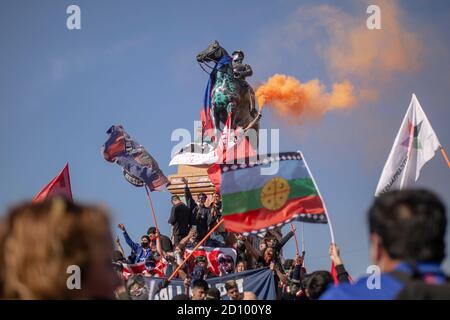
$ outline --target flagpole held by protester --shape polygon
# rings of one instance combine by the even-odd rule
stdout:
[[[151,198],[150,193],[148,189],[147,185],[145,185],[145,188],[151,210],[155,227],[158,232],[159,230],[157,223],[155,212]]]
[[[190,253],[183,261],[175,270],[170,276],[167,280],[167,284],[173,279],[178,272],[190,258],[194,253],[209,237],[223,222],[223,218],[217,222],[217,223],[205,236],[192,250]]]
[[[293,232],[294,236],[295,243],[296,247],[296,255],[299,256],[299,245],[297,237],[293,223],[289,224],[291,225],[291,231]]]
[[[305,164],[305,166],[314,184],[318,194],[321,199],[323,206],[325,215],[326,215],[330,232],[331,240],[331,241],[334,245],[335,242],[335,239],[333,229],[331,220],[329,216],[328,212],[324,199],[321,194],[320,190],[310,170],[306,160],[304,157],[304,156],[299,150],[298,152],[300,153]]]

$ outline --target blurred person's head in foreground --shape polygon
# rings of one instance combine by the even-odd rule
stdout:
[[[198,279],[198,280],[193,281],[192,288],[192,300],[203,300],[205,299],[209,288],[208,283],[204,280],[202,279]]]
[[[328,287],[334,283],[333,278],[330,272],[326,271],[316,271],[306,276],[303,281],[304,283],[305,293],[308,299],[313,300],[317,300],[328,288]],[[296,293],[295,288],[292,288],[294,294]]]
[[[7,299],[77,299],[114,298],[114,289],[118,282],[112,264],[113,243],[110,227],[109,217],[105,210],[99,207],[75,204],[59,197],[35,204],[27,203],[12,208],[1,221],[0,228],[0,298]],[[77,288],[77,266],[80,271],[80,289]],[[69,270],[75,270],[72,274]],[[68,278],[72,276],[73,281]]]
[[[220,300],[221,298],[220,290],[214,287],[213,287],[208,290],[205,300]]]
[[[388,272],[394,269],[398,263],[405,262],[414,264],[424,262],[441,264],[445,256],[445,236],[447,220],[445,207],[441,200],[434,194],[426,190],[404,190],[402,191],[393,191],[383,194],[376,198],[368,213],[372,261],[380,267],[382,272]]]

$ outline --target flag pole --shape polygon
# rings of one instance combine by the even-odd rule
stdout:
[[[332,225],[331,220],[328,213],[324,199],[321,194],[317,184],[315,180],[313,175],[312,175],[308,165],[305,158],[304,157],[302,152],[298,151],[302,158],[305,164],[305,166],[309,174],[310,175],[314,185],[316,188],[318,194],[321,199],[323,205],[329,228],[331,240],[331,241],[334,245],[335,241],[334,234]]]
[[[446,161],[447,164],[450,169],[450,162],[448,157],[443,147],[441,146],[440,145],[440,150],[442,155]]]
[[[302,252],[305,251],[304,233],[304,224],[305,223],[301,222],[301,233],[302,231],[301,238],[301,244]]]
[[[175,276],[178,272],[189,259],[193,254],[209,237],[223,222],[224,221],[222,217],[217,223],[205,236],[194,248],[190,253],[176,269],[170,276],[167,281],[168,282],[170,282]]]
[[[291,223],[291,231],[293,232],[295,241],[296,249],[296,254],[298,257],[299,253],[299,245],[296,233],[294,229],[294,226],[292,222]]]
[[[149,202],[152,213],[153,218],[155,227],[158,232],[159,230],[157,223],[156,218],[156,217],[154,209],[150,195],[149,191],[146,184],[145,186],[144,184],[145,188]]]
[[[301,242],[302,256],[304,251],[305,253],[305,249],[304,232],[304,224],[305,223],[301,222]],[[303,261],[303,267],[307,268],[306,267],[306,265],[304,259]]]

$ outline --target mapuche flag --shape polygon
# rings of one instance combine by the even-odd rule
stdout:
[[[325,209],[317,187],[302,154],[298,151],[273,155],[260,156],[258,161],[250,161],[240,164],[221,164],[221,173],[222,215],[224,219],[225,227],[228,231],[240,233],[259,233],[280,226],[293,220],[316,223],[327,223],[327,219]],[[274,174],[266,174],[270,166],[278,167]]]
[[[72,202],[72,194],[70,182],[69,167],[68,162],[60,173],[53,179],[33,198],[32,203],[37,203],[43,201],[48,198],[56,196],[61,196],[66,198]]]
[[[125,179],[130,183],[136,186],[142,186],[147,185],[151,191],[160,190],[168,183],[168,180],[159,168],[158,164],[154,158],[145,150],[143,146],[139,144],[128,135],[122,126],[118,125],[114,125],[108,129],[107,133],[109,136],[102,148],[102,152],[105,159],[110,162],[114,162],[121,166]]]
[[[426,116],[415,94],[413,94],[411,101],[386,163],[383,169],[375,194],[376,196],[382,193],[397,189],[402,189],[411,185],[418,180],[421,169],[425,163],[434,157],[436,151],[440,146],[438,138]]]

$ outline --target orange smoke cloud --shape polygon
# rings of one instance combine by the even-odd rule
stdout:
[[[349,79],[356,84],[358,97],[371,100],[376,99],[381,92],[392,84],[392,80],[398,75],[411,73],[416,71],[420,68],[424,46],[417,35],[409,30],[405,25],[402,19],[404,15],[398,1],[386,0],[377,0],[376,4],[381,8],[381,30],[369,30],[366,25],[363,13],[358,17],[335,7],[327,5],[321,5],[299,11],[291,28],[297,35],[301,34],[314,35],[320,30],[324,30],[328,35],[320,45],[320,49],[332,79]],[[367,4],[373,3],[367,0]]]
[[[261,110],[266,105],[272,107],[278,115],[293,120],[302,121],[300,120],[319,118],[329,111],[339,109],[344,109],[353,106],[356,100],[353,85],[347,81],[333,84],[331,92],[327,92],[325,86],[317,79],[311,80],[305,83],[301,83],[300,81],[293,77],[280,74],[276,74],[268,79],[268,81],[259,87],[256,92],[256,97]]]

